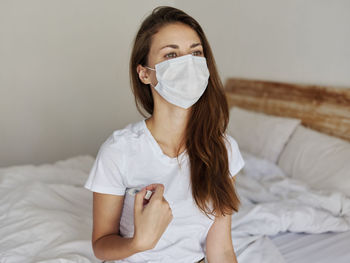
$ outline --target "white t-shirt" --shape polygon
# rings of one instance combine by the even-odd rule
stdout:
[[[189,159],[186,151],[180,154],[178,160],[165,155],[147,127],[145,120],[127,125],[124,129],[114,131],[101,146],[84,187],[95,192],[117,195],[125,195],[123,209],[120,222],[120,234],[124,237],[132,237],[134,230],[133,214],[134,196],[129,193],[129,189],[140,189],[147,185],[154,183],[164,184],[164,197],[168,202],[172,210],[173,218],[155,247],[153,249],[137,253],[125,259],[114,261],[120,263],[143,263],[148,262],[157,263],[164,262],[168,263],[193,262],[200,260],[205,256],[206,246],[206,236],[214,220],[213,216],[208,217],[201,212],[194,202],[190,185],[190,176]],[[244,165],[244,161],[241,155],[236,141],[227,134],[231,146],[228,150],[230,176],[236,175]]]

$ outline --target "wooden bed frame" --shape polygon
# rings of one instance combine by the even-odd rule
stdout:
[[[225,91],[229,105],[229,107],[237,106],[241,108],[278,116],[296,118],[301,119],[303,125],[312,129],[337,137],[350,141],[350,88],[346,88],[323,86],[296,84],[268,81],[237,78],[228,78],[225,84]]]

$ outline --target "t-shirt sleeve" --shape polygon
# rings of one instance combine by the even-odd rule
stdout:
[[[228,156],[229,167],[230,175],[232,178],[234,176],[244,167],[245,163],[241,154],[237,143],[233,137],[229,135],[226,135],[229,143],[227,148]]]
[[[89,190],[100,193],[118,195],[124,195],[126,188],[124,182],[123,175],[121,171],[122,163],[122,155],[117,150],[113,148],[109,145],[107,140],[100,148],[97,155],[84,187]]]

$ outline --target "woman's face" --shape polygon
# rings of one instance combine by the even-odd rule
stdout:
[[[148,56],[148,62],[147,66],[154,69],[156,64],[166,60],[171,59],[185,55],[190,54],[197,56],[204,56],[202,44],[198,35],[191,27],[182,23],[174,23],[162,27],[157,33],[153,35],[150,50]],[[139,65],[137,70],[139,74],[140,80],[145,84],[152,84],[152,86],[156,86],[157,82],[155,71],[153,71]]]

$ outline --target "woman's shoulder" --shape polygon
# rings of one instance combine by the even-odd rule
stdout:
[[[229,150],[233,151],[240,149],[238,148],[238,144],[236,140],[230,135],[227,133],[224,134],[226,146],[227,148],[227,146],[232,148],[234,148]]]
[[[127,170],[126,168],[128,163],[132,158],[135,154],[139,152],[139,148],[136,147],[142,147],[143,143],[142,144],[143,125],[142,121],[129,124],[123,128],[113,131],[111,135],[102,143],[98,151],[95,162],[94,167],[94,173],[98,173],[95,170],[102,169],[100,173],[100,177],[103,178],[107,177],[114,178],[114,177],[118,171],[121,174],[125,174]]]
[[[141,143],[139,142],[143,139],[144,131],[144,120],[142,120],[126,125],[124,128],[115,130],[110,135],[105,141],[103,144],[104,147],[115,148],[119,149],[119,150],[124,148],[126,149],[130,147],[134,143]]]
[[[243,167],[245,163],[240,151],[239,146],[237,142],[231,135],[227,134],[224,135],[225,138],[228,156],[230,172],[232,176],[236,175]]]

